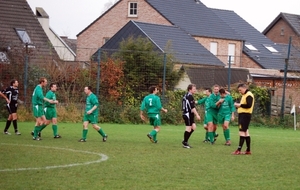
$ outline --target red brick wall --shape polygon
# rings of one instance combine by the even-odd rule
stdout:
[[[274,42],[277,43],[289,44],[289,40],[290,36],[295,37],[296,37],[296,35],[292,28],[282,19],[280,19],[277,23],[273,25],[273,26],[265,35]],[[283,28],[283,33],[282,31]]]
[[[212,38],[198,37],[194,37],[195,39],[209,51],[210,51],[210,43],[212,42],[216,42],[218,43],[217,56],[224,64],[228,65],[228,44],[235,44],[235,57],[234,64],[231,65],[234,67],[240,67],[241,63],[242,45],[242,41],[231,40],[221,39]]]
[[[261,66],[257,65],[257,63],[256,63],[246,55],[244,54],[242,54],[242,58],[240,67],[251,68],[257,68],[261,69]]]
[[[99,19],[77,37],[77,61],[89,61],[90,56],[100,47],[104,44],[104,37],[111,37],[118,31],[127,23],[131,20],[152,23],[167,25],[172,25],[147,3],[143,0],[133,0],[138,3],[138,17],[128,17],[128,2],[134,2],[129,0],[121,0],[119,3]]]

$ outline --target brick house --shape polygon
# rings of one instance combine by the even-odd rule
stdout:
[[[290,43],[289,42],[290,35],[292,38],[292,42],[294,46],[300,46],[300,15],[291,14],[287,13],[280,13],[266,28],[262,33],[274,42],[277,43],[286,44]]]

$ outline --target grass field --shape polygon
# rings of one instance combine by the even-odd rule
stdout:
[[[153,128],[148,125],[132,125],[100,124],[108,135],[108,141],[104,143],[100,135],[90,126],[86,144],[77,142],[81,137],[82,128],[81,124],[59,123],[59,134],[64,138],[58,139],[53,139],[51,125],[43,131],[42,141],[33,141],[30,132],[33,127],[33,123],[23,123],[19,122],[21,136],[1,134],[0,143],[0,189],[63,189],[147,189],[151,190],[160,189],[266,189],[300,189],[299,175],[300,141],[300,132],[286,129],[273,129],[251,126],[250,131],[252,143],[252,155],[230,155],[238,146],[238,131],[236,127],[231,127],[232,147],[223,146],[224,140],[221,128],[218,129],[219,137],[215,145],[203,144],[204,130],[200,124],[190,140],[191,149],[184,149],[181,145],[184,130],[184,126],[162,126],[162,130],[158,135],[159,144],[152,144],[145,135]],[[0,122],[0,126],[4,126],[4,122]]]

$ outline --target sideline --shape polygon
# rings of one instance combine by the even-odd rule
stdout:
[[[36,170],[47,169],[63,168],[72,167],[83,165],[87,165],[91,164],[98,163],[108,160],[108,156],[104,154],[92,152],[86,151],[77,150],[65,148],[53,147],[46,146],[32,145],[15,144],[5,143],[1,143],[1,145],[21,146],[33,147],[44,148],[54,149],[67,151],[84,153],[87,154],[92,154],[97,155],[101,158],[99,159],[94,161],[90,161],[82,163],[78,163],[70,164],[63,165],[49,166],[34,168],[25,168],[7,169],[1,169],[0,167],[0,172],[20,171]]]

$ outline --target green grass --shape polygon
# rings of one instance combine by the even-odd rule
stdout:
[[[260,128],[251,126],[250,131],[252,143],[252,155],[243,155],[235,156],[230,154],[238,147],[238,131],[236,127],[231,127],[232,147],[225,146],[221,128],[218,129],[219,137],[215,145],[203,144],[204,132],[201,124],[191,137],[190,143],[194,147],[190,149],[182,148],[181,143],[183,136],[184,126],[162,126],[162,130],[158,135],[159,144],[150,143],[146,135],[153,127],[146,125],[134,125],[100,124],[109,136],[107,142],[103,143],[100,135],[89,125],[88,141],[84,143],[76,142],[81,136],[82,128],[81,124],[59,123],[59,133],[64,138],[60,139],[53,139],[51,125],[42,132],[43,141],[33,141],[30,132],[33,127],[33,123],[18,123],[22,136],[10,135],[1,135],[0,142],[0,183],[1,189],[107,189],[152,189],[281,189],[300,189],[299,184],[300,132],[291,130]],[[98,161],[102,158],[99,154],[107,155],[108,159],[104,161]],[[4,122],[0,122],[0,126],[4,126]]]

